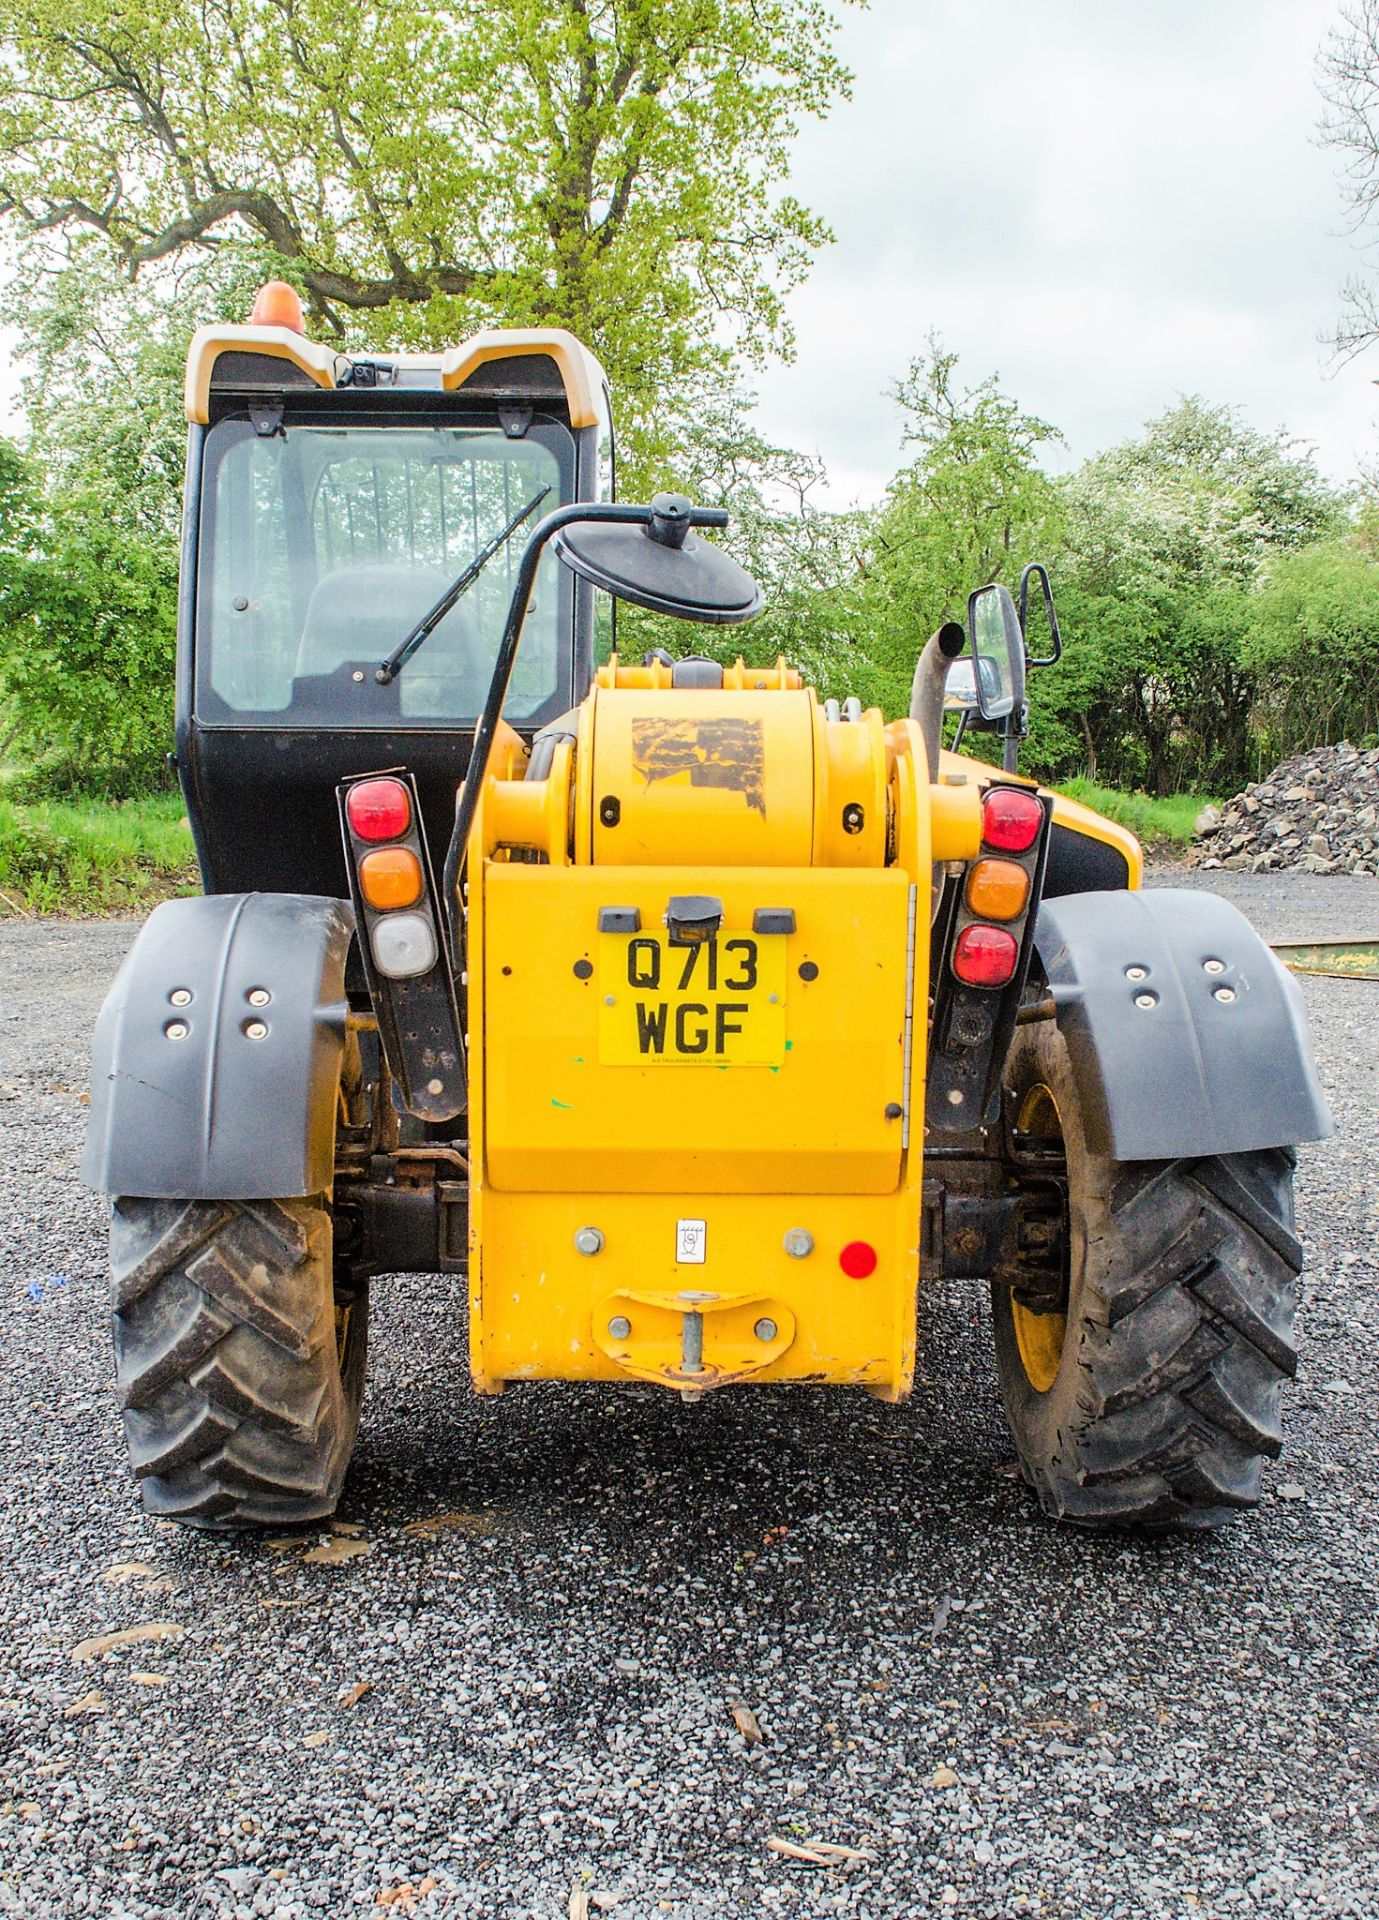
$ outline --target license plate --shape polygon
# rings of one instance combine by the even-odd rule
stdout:
[[[724,929],[715,939],[690,946],[672,945],[662,933],[599,935],[599,1059],[605,1065],[779,1066],[785,1058],[786,935],[737,934]]]

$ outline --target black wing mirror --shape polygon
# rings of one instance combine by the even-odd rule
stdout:
[[[581,578],[616,597],[659,614],[709,624],[734,624],[753,618],[762,608],[762,594],[757,581],[721,549],[697,538],[691,529],[695,511],[687,497],[662,493],[653,499],[642,523],[627,525],[591,518],[574,520],[554,533],[551,544],[565,564]]]
[[[453,955],[461,966],[459,932],[462,922],[462,877],[468,841],[519,646],[541,556],[549,542],[576,575],[613,594],[660,614],[714,624],[742,622],[760,611],[763,599],[757,582],[721,550],[693,538],[694,527],[724,529],[729,515],[721,508],[696,508],[683,495],[661,494],[647,506],[612,503],[571,503],[547,513],[534,527],[523,550],[484,705],[477,722],[445,866],[445,899]]]

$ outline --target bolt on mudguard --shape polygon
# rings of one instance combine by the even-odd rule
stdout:
[[[331,1183],[337,1088],[346,1029],[345,964],[354,925],[349,906],[338,900],[303,895],[227,894],[165,902],[149,917],[119,971],[98,1017],[93,1046],[92,1103],[81,1173],[86,1184],[103,1192],[157,1198],[266,1199],[326,1192]]]
[[[1081,1091],[1090,1147],[1122,1161],[1248,1152],[1326,1138],[1332,1130],[1331,1115],[1318,1079],[1301,993],[1244,915],[1220,897],[1190,889],[1071,895],[1042,903],[1033,937]]]

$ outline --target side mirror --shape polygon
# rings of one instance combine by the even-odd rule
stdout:
[[[945,682],[943,705],[945,712],[975,713],[979,711],[973,656],[966,654],[952,662],[948,668]]]
[[[721,549],[698,539],[691,530],[691,502],[682,495],[660,494],[651,501],[650,516],[643,524],[613,524],[597,519],[574,519],[555,533],[551,545],[574,574],[618,598],[662,615],[709,624],[735,624],[753,618],[762,608],[762,591],[753,577]]]
[[[1002,585],[994,583],[974,591],[968,598],[967,627],[978,712],[984,722],[1000,721],[1019,712],[1024,702],[1025,670],[1024,638],[1018,613],[1009,591]]]

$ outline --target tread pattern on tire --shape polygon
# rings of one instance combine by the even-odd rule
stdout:
[[[116,1373],[131,1461],[148,1512],[195,1525],[230,1528],[306,1521],[331,1514],[336,1504],[358,1425],[366,1303],[357,1301],[343,1379],[337,1347],[329,1213],[321,1199],[258,1202],[176,1201],[121,1197],[113,1203],[111,1239]]]
[[[1296,1370],[1293,1318],[1303,1250],[1292,1229],[1292,1149],[1153,1163],[1119,1164],[1087,1154],[1076,1137],[1068,1139],[1071,1204],[1081,1207],[1084,1239],[1081,1277],[1075,1275],[1061,1372],[1047,1396],[1035,1396],[1026,1379],[1012,1384],[1014,1341],[1008,1303],[996,1302],[1004,1394],[1025,1471],[1047,1512],[1089,1526],[1212,1527],[1259,1502],[1261,1462],[1281,1452],[1280,1402],[1283,1384]]]

